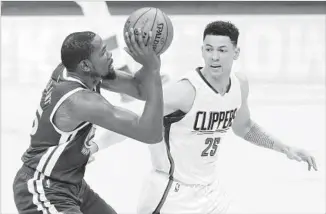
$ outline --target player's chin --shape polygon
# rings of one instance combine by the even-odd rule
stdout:
[[[212,75],[217,76],[221,76],[219,75],[223,74],[223,70],[222,67],[215,67],[217,68],[213,67],[210,67],[210,71]]]

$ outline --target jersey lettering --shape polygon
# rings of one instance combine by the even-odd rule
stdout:
[[[193,130],[197,132],[211,133],[218,132],[223,132],[228,129],[232,126],[232,123],[236,115],[237,109],[236,107],[234,110],[225,111],[217,112],[210,112],[200,111],[196,112],[195,120],[193,126]]]

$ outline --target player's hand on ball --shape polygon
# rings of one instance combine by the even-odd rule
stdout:
[[[151,30],[148,34],[148,42],[145,41],[146,39],[142,32],[140,28],[137,29],[137,35],[135,35],[134,29],[130,27],[130,31],[125,33],[125,40],[127,44],[127,46],[125,50],[135,61],[145,66],[151,70],[159,70],[161,63],[159,56],[154,52],[153,47],[154,38],[152,33]]]
[[[310,171],[313,166],[313,168],[316,172],[317,171],[317,167],[316,162],[314,157],[310,155],[307,151],[304,150],[291,147],[286,151],[286,154],[289,159],[293,159],[299,161],[303,161],[307,162],[308,166],[308,170]]]

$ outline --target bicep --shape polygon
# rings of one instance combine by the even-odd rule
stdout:
[[[101,95],[91,92],[83,92],[79,93],[77,92],[74,96],[71,108],[70,115],[77,120],[82,121],[86,121],[95,124],[104,128],[126,136],[134,138],[133,132],[137,132],[137,126],[139,118],[138,115],[126,109],[120,108],[112,105],[105,99]]]
[[[248,104],[249,86],[248,82],[245,76],[241,74],[238,74],[239,82],[240,80],[241,94],[242,102],[240,107],[233,122],[232,127],[234,133],[240,136],[242,136],[246,134],[249,130],[251,126],[250,111]]]
[[[245,132],[246,134],[248,130],[247,130],[250,125],[251,120],[250,119],[250,111],[248,106],[247,103],[243,103],[239,109],[236,114],[236,116],[232,124],[232,128],[235,134],[242,136]]]

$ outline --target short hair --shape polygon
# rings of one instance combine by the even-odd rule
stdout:
[[[228,36],[233,44],[236,45],[237,45],[239,35],[239,31],[237,27],[233,24],[231,22],[223,21],[216,21],[209,23],[206,27],[203,34],[203,41],[207,35],[215,35]]]
[[[81,32],[76,32],[72,33],[66,37],[62,45],[61,50],[61,59],[62,63],[69,71],[73,71],[82,60],[89,59],[89,58],[92,53],[94,49],[93,45],[91,44],[96,34],[94,32],[88,31],[85,31]]]

